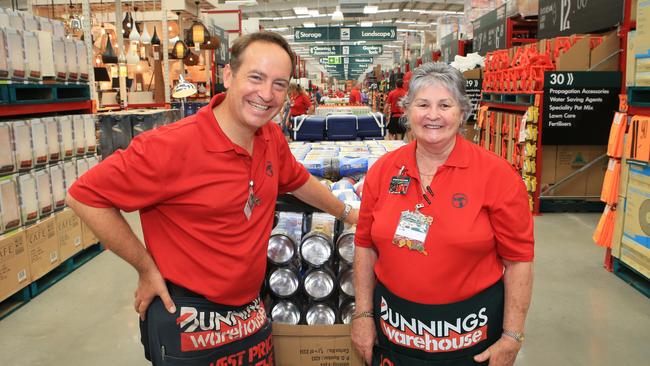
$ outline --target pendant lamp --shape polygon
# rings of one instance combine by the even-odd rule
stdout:
[[[179,29],[179,39],[175,43],[172,49],[172,57],[176,59],[183,59],[188,56],[189,52],[189,48],[187,46],[180,37],[182,34],[182,19],[179,12],[177,12]]]
[[[188,41],[190,40],[194,43],[196,48],[198,49],[200,44],[203,44],[210,36],[208,31],[204,24],[199,20],[199,1],[197,0],[195,3],[197,11],[196,18],[190,29],[190,36]]]
[[[184,57],[183,63],[187,66],[196,66],[199,62],[199,56],[190,50],[188,49],[188,55],[185,59]]]
[[[189,49],[182,40],[179,39],[174,45],[172,49],[172,54],[173,58],[178,59],[183,59],[188,56],[189,52]]]
[[[143,30],[141,34],[140,41],[141,42],[144,44],[148,44],[152,42],[152,37],[149,35],[146,24],[143,23]]]
[[[102,62],[105,64],[114,64],[118,62],[117,56],[114,51],[113,47],[110,40],[110,37],[106,37],[107,41],[105,50],[102,54]]]
[[[140,57],[139,57],[137,52],[136,52],[138,47],[136,42],[131,42],[128,53],[126,57],[126,63],[130,65],[134,65],[138,63],[140,61]]]
[[[129,40],[133,42],[136,42],[140,40],[140,33],[139,35],[136,25],[135,27],[135,22],[132,23],[131,31],[129,35]]]
[[[130,12],[127,11],[124,19],[122,23],[123,31],[123,36],[124,38],[128,38],[131,32],[131,29],[133,20],[131,16]]]
[[[160,45],[161,43],[161,41],[157,34],[157,28],[158,27],[154,26],[154,30],[153,34],[151,38],[151,44],[154,45]]]

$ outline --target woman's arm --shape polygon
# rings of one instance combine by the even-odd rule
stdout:
[[[355,250],[354,269],[355,309],[355,314],[359,314],[373,311],[373,296],[376,280],[374,272],[374,266],[377,259],[377,255],[374,249],[356,246]],[[351,339],[352,343],[362,356],[367,363],[371,364],[372,351],[376,338],[376,331],[373,317],[367,317],[365,316],[352,320]]]

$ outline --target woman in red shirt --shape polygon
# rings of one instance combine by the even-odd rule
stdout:
[[[291,84],[289,97],[290,99],[290,113],[291,117],[294,117],[306,114],[310,114],[313,112],[312,108],[312,104],[310,98],[300,85],[296,84]]]
[[[366,176],[355,240],[354,286],[356,293],[356,312],[352,318],[351,341],[371,365],[420,366],[464,366],[477,365],[512,366],[524,339],[523,332],[532,291],[533,223],[527,192],[521,178],[506,160],[464,139],[457,133],[472,109],[465,91],[465,80],[460,72],[443,63],[428,63],[415,70],[403,103],[415,141],[385,155],[374,164]]]

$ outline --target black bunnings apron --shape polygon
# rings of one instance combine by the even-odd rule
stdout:
[[[473,357],[485,350],[501,337],[504,306],[504,286],[501,280],[490,287],[469,299],[454,303],[441,305],[428,305],[411,302],[394,295],[380,283],[376,285],[374,295],[374,308],[378,342],[373,351],[372,366],[465,366],[487,364],[474,362]]]
[[[271,325],[267,318],[263,304],[259,298],[246,305],[237,307],[215,304],[202,297],[176,296],[170,288],[170,294],[178,310],[173,315],[166,310],[160,298],[156,297],[147,310],[146,321],[140,323],[142,342],[145,348],[145,356],[155,365],[168,365],[225,366],[274,365],[273,348],[271,333]]]

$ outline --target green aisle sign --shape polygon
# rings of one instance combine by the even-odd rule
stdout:
[[[299,42],[330,41],[391,41],[396,40],[397,30],[395,26],[382,26],[378,27],[325,27],[303,28],[294,28],[294,41]]]
[[[324,65],[331,64],[339,64],[344,63],[342,64],[359,65],[373,65],[373,57],[350,57],[332,56],[327,57],[319,57],[319,63]]]
[[[332,56],[341,55],[345,56],[352,55],[379,55],[383,54],[383,45],[349,45],[341,46],[327,45],[325,46],[311,46],[309,49],[310,55],[321,56]]]

